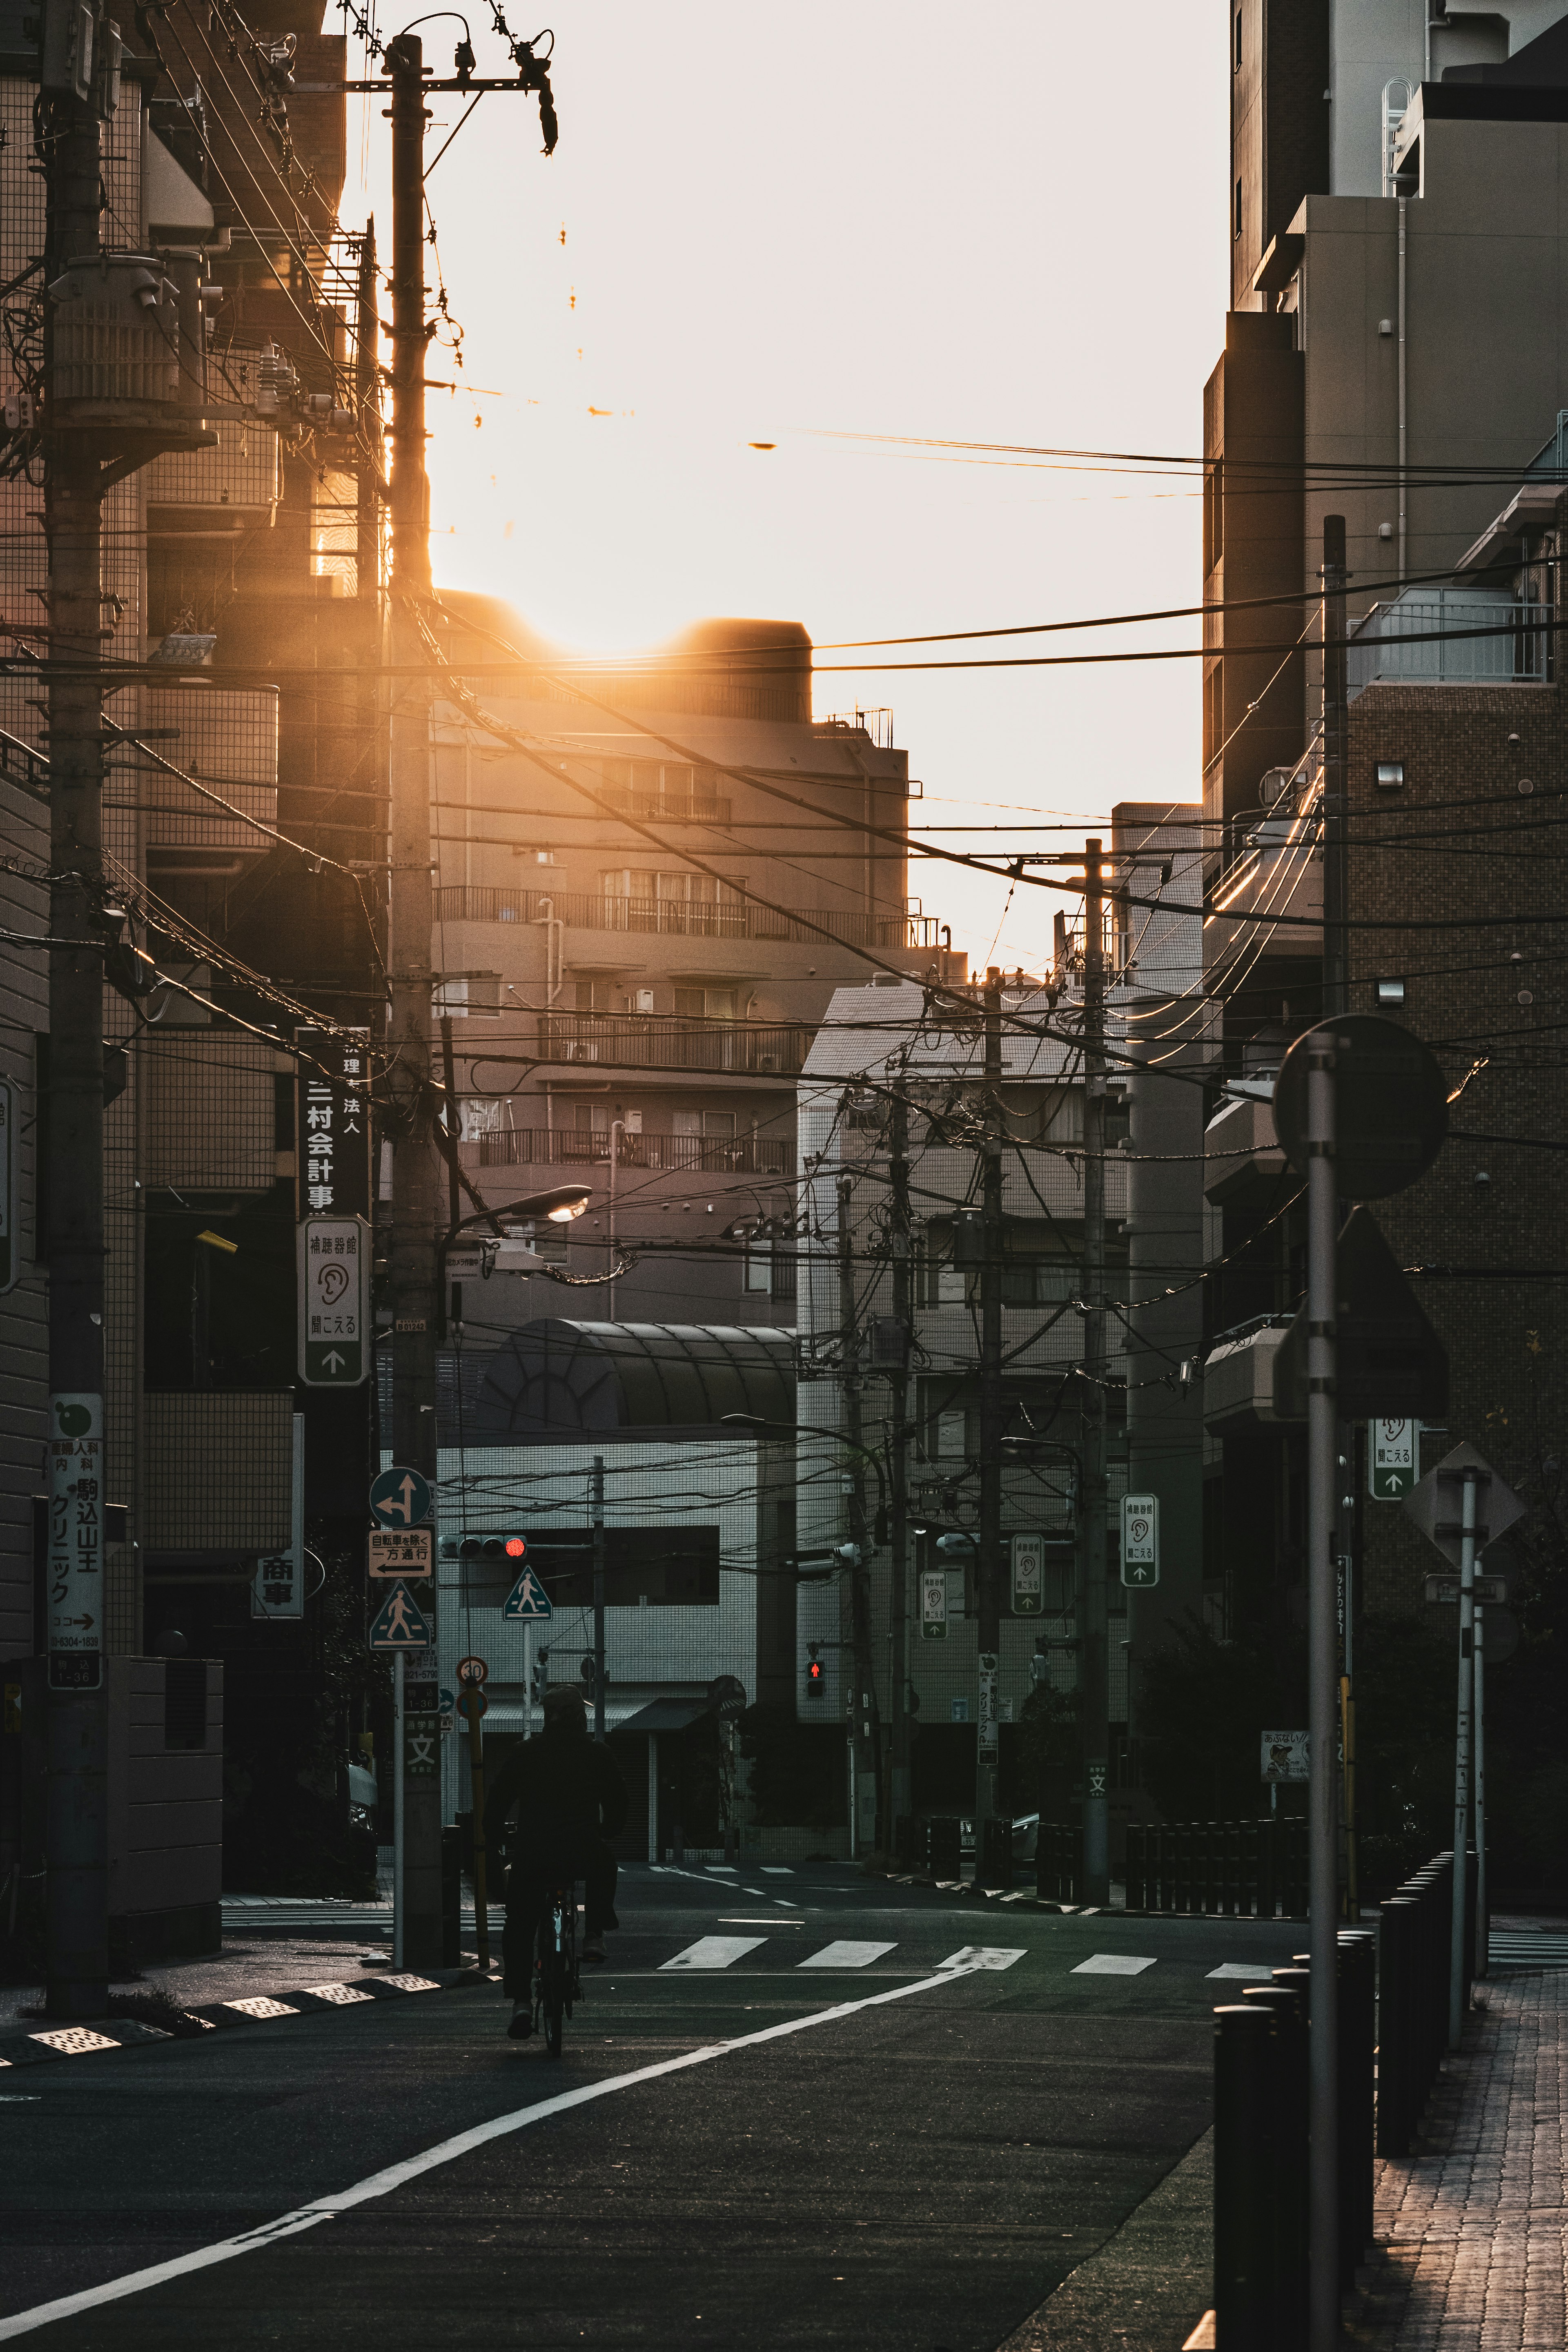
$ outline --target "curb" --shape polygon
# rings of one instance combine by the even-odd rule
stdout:
[[[133,2018],[111,2018],[81,2024],[41,2027],[25,2033],[0,2035],[0,2069],[24,2067],[56,2060],[193,2039],[207,2032],[398,2000],[427,1992],[451,1991],[475,1984],[500,1985],[499,1973],[485,1974],[473,1967],[441,1970],[430,1978],[405,1971],[391,1977],[367,1977],[195,2005],[182,2012],[197,2032],[176,2033]]]

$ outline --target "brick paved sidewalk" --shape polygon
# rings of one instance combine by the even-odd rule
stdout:
[[[1426,2111],[1416,2154],[1378,2163],[1376,2189],[1378,2254],[1366,2269],[1347,2332],[1352,2342],[1384,2352],[1562,2352],[1568,2340],[1568,1969],[1503,1975],[1477,1988],[1485,2010],[1469,2022],[1462,2052],[1449,2059]]]

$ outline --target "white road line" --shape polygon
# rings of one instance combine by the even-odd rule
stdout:
[[[976,1970],[1000,1970],[1010,1967],[1024,1956],[1027,1948],[995,1948],[964,1947],[941,1963],[944,1969],[959,1972]]]
[[[855,1940],[837,1940],[828,1944],[798,1964],[802,1968],[851,1969],[868,1966],[896,1948],[895,1943]]]
[[[661,1965],[664,1970],[707,1969],[727,1968],[767,1940],[760,1937],[732,1937],[708,1936],[700,1938]]]
[[[1156,1964],[1154,1957],[1142,1957],[1126,1954],[1094,1954],[1069,1972],[1117,1976],[1133,1976]]]
[[[1266,1961],[1259,1963],[1226,1963],[1208,1972],[1205,1980],[1226,1979],[1267,1982],[1270,1980],[1272,1973],[1271,1964]]]
[[[791,1866],[778,1865],[759,1865],[759,1874],[795,1874]]]
[[[951,1969],[847,2001],[562,2094],[478,2125],[319,2201],[247,2233],[0,2319],[0,2343],[52,2323],[129,2296],[273,2243],[388,2194],[425,2174],[533,2124],[632,2086],[947,1984],[964,1970]]]

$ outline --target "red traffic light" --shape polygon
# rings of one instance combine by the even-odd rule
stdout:
[[[522,1537],[515,1535],[505,1539],[505,1551],[508,1556],[514,1559],[521,1559],[526,1553],[526,1541]]]

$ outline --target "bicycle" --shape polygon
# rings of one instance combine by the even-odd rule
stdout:
[[[577,1948],[577,1905],[575,1885],[570,1882],[553,1886],[543,1899],[536,1931],[532,1995],[535,2029],[542,2026],[548,2055],[561,2056],[563,2020],[572,2017],[574,2000],[582,1995]]]

